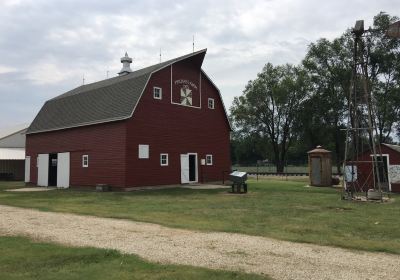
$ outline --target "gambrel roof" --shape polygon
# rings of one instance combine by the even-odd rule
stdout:
[[[27,134],[57,130],[101,123],[126,119],[131,117],[138,102],[152,74],[176,62],[190,58],[196,58],[201,67],[207,49],[204,49],[199,51],[138,70],[128,74],[81,86],[47,101],[43,106],[28,129]]]

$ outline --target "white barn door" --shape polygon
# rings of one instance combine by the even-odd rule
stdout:
[[[181,182],[182,184],[187,183],[189,183],[189,155],[185,154],[181,154]]]
[[[30,167],[31,157],[29,156],[28,155],[25,159],[25,180],[23,180],[27,183],[30,182]]]
[[[49,162],[49,154],[39,154],[37,159],[38,173],[38,178],[37,185],[40,186],[48,186],[48,182]]]
[[[67,188],[69,187],[70,173],[70,154],[71,153],[68,152],[64,153],[58,153],[57,172],[57,187],[63,188]]]

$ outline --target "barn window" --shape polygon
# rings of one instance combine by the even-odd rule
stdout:
[[[87,166],[88,168],[89,160],[88,155],[83,155],[82,158],[82,167],[86,168]]]
[[[168,154],[160,154],[160,165],[163,166],[168,166]]]
[[[206,155],[206,165],[213,165],[213,156],[209,154],[210,155]]]
[[[138,147],[138,154],[139,159],[148,159],[149,157],[149,145],[145,145],[141,144]]]
[[[160,99],[161,101],[162,97],[162,88],[158,87],[154,87],[153,90],[153,95],[154,99]]]
[[[210,109],[214,109],[214,99],[212,98],[208,98],[208,108]]]

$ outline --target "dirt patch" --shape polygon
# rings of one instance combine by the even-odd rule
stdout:
[[[335,207],[329,206],[331,207],[327,207],[327,209],[339,211],[339,212],[344,211],[350,211],[354,210],[353,208],[345,207]]]
[[[182,188],[192,189],[199,190],[219,189],[226,189],[230,188],[230,186],[220,185],[202,184],[198,184],[200,185],[195,184],[195,185],[190,184],[188,185],[182,185]]]
[[[8,189],[5,191],[14,192],[35,192],[48,191],[55,190],[58,188],[46,187],[30,187],[28,188],[24,188],[12,189]]]
[[[275,279],[319,280],[324,279],[371,279],[381,279],[390,280],[399,279],[400,271],[400,256],[382,253],[361,252],[309,244],[295,243],[248,235],[217,232],[200,232],[170,228],[154,224],[115,219],[47,212],[6,206],[0,206],[0,235],[20,235],[27,236],[33,239],[48,242],[54,242],[74,246],[86,246],[116,249],[122,252],[136,254],[148,260],[155,262],[190,265],[218,269],[240,271],[269,275]]]

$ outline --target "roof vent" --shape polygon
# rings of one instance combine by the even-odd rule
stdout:
[[[132,71],[130,67],[130,65],[132,62],[132,58],[130,58],[126,52],[124,57],[121,58],[121,63],[123,63],[123,66],[120,72],[117,74],[121,75],[119,76],[131,73]]]

